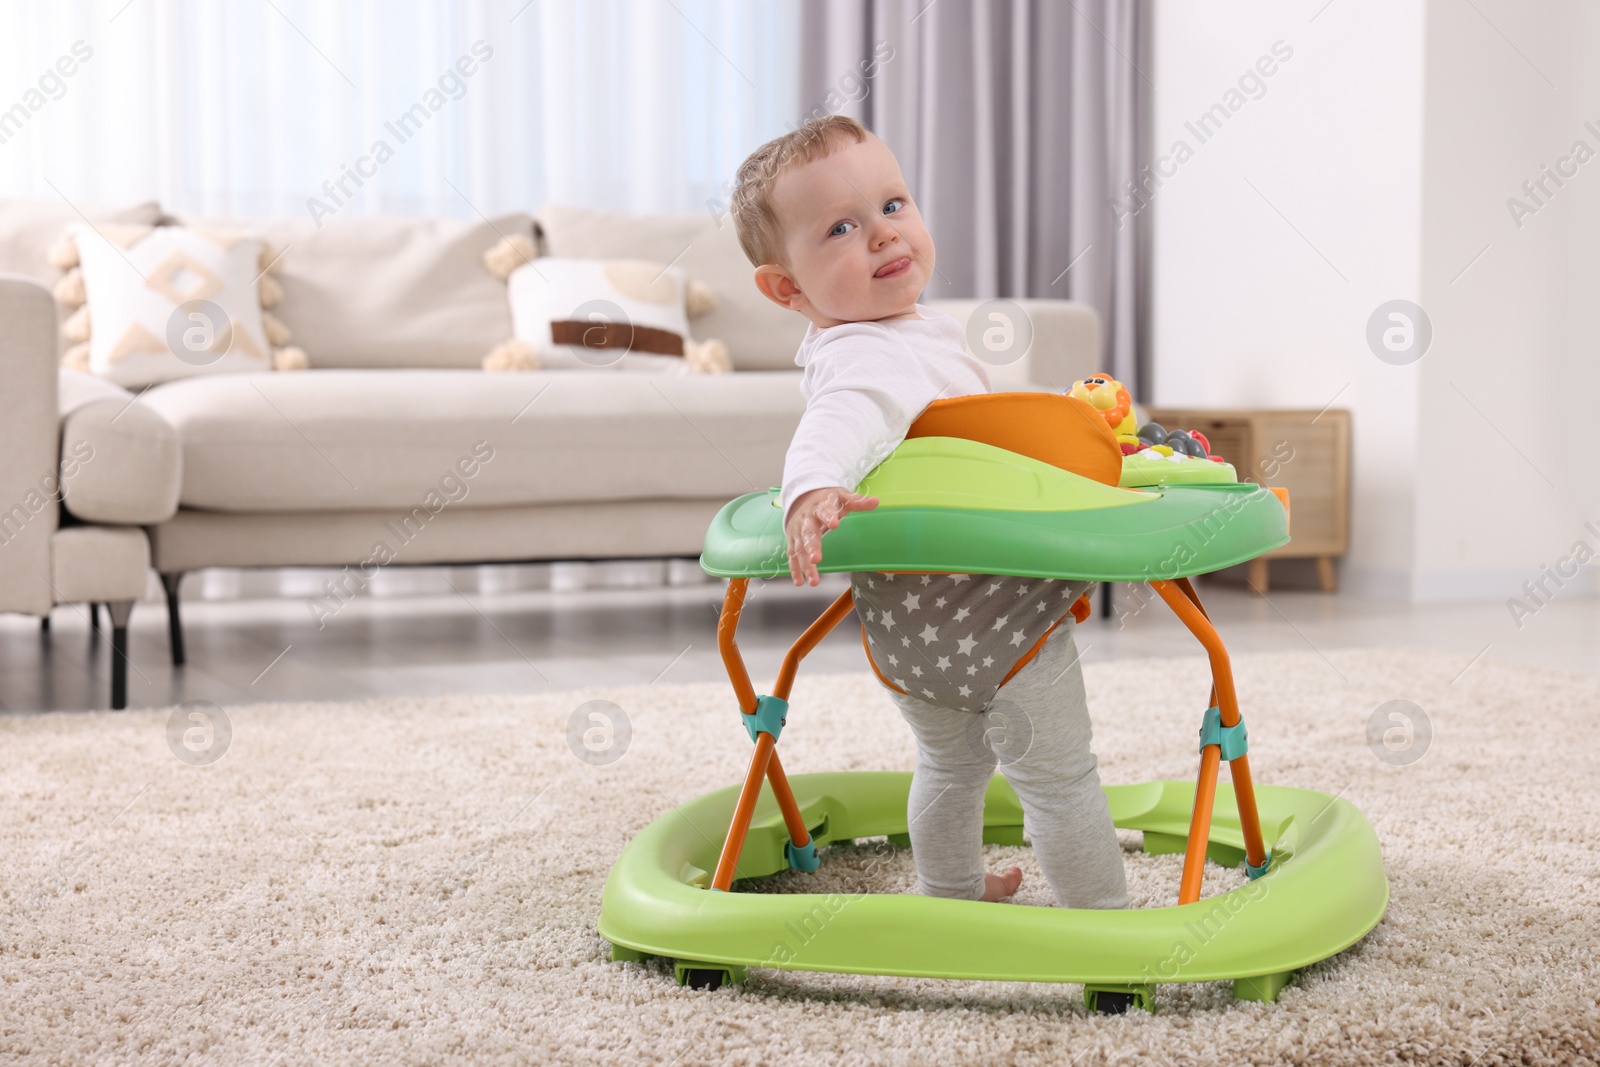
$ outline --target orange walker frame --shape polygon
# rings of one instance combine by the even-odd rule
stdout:
[[[772,733],[758,732],[755,747],[712,882],[712,889],[729,891],[763,782],[769,782],[795,848],[810,845],[810,834],[783,769]],[[1209,707],[1219,708],[1222,728],[1238,726],[1240,718],[1228,654],[1188,578],[1152,579],[1148,583],[1196,637],[1207,652],[1213,675]],[[1220,744],[1208,743],[1202,751],[1178,900],[1179,905],[1199,900],[1221,754]],[[747,590],[749,578],[729,578],[718,625],[718,646],[743,713],[754,717],[759,702],[736,642],[736,633]],[[847,589],[810,625],[785,654],[771,696],[787,701],[800,661],[853,610],[853,595]],[[1230,773],[1237,801],[1248,865],[1259,869],[1267,860],[1247,756],[1242,754],[1230,760]]]

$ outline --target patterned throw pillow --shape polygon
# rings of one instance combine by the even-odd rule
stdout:
[[[51,260],[69,271],[56,286],[55,295],[64,306],[77,307],[62,326],[67,341],[76,342],[63,357],[64,364],[134,388],[187,376],[303,368],[308,364],[303,351],[287,346],[288,330],[267,311],[283,294],[270,272],[276,255],[258,237],[158,226],[73,223],[51,251]]]
[[[726,373],[733,369],[721,341],[696,342],[690,335],[689,319],[710,309],[715,303],[709,290],[689,280],[675,267],[642,260],[608,260],[535,257],[532,246],[525,238],[513,237],[499,243],[484,256],[491,272],[507,280],[514,338],[496,347],[484,361],[486,371],[549,369],[612,369],[673,374]]]

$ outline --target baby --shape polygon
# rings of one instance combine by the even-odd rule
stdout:
[[[1016,893],[1022,870],[986,874],[982,860],[982,812],[986,788],[998,763],[1023,805],[1025,829],[1059,906],[1120,909],[1129,903],[1121,851],[1099,782],[1070,608],[1090,583],[977,574],[866,572],[850,575],[868,661],[915,734],[918,754],[908,807],[908,828],[922,893],[997,902]],[[992,392],[984,365],[967,351],[958,322],[916,301],[934,271],[935,248],[892,151],[861,124],[842,115],[813,120],[761,147],[740,166],[731,209],[741,245],[755,267],[755,284],[772,300],[811,321],[796,357],[806,409],[787,453],[781,493],[790,571],[795,584],[817,584],[823,537],[847,514],[879,505],[854,489],[903,439],[911,423],[934,399]]]

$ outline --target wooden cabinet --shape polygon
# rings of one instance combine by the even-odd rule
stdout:
[[[1249,582],[1259,590],[1266,591],[1268,562],[1276,558],[1315,558],[1320,585],[1327,592],[1337,588],[1333,560],[1348,551],[1349,525],[1350,418],[1348,409],[1302,410],[1268,410],[1149,407],[1147,416],[1168,429],[1197,429],[1205,435],[1213,451],[1234,465],[1240,480],[1289,489],[1291,542],[1249,563]]]

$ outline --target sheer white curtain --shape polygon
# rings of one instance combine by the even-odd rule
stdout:
[[[112,203],[155,198],[170,212],[286,216],[314,210],[313,198],[338,214],[462,215],[534,208],[547,200],[631,211],[701,210],[722,191],[744,154],[797,121],[799,4],[768,0],[419,0],[324,2],[313,0],[103,0],[99,2],[6,5],[0,12],[0,196]]]
[[[313,197],[342,217],[370,214],[464,216],[538,207],[547,200],[621,211],[699,211],[719,200],[745,154],[798,122],[799,3],[770,0],[319,0],[102,0],[0,5],[0,196],[116,205],[152,198],[172,213],[253,216],[304,214]],[[522,568],[476,568],[449,583],[431,568],[389,573],[378,593],[454,595],[454,587],[484,590],[684,581],[694,566],[621,562]],[[320,589],[322,573],[207,571],[202,598],[292,594]]]

